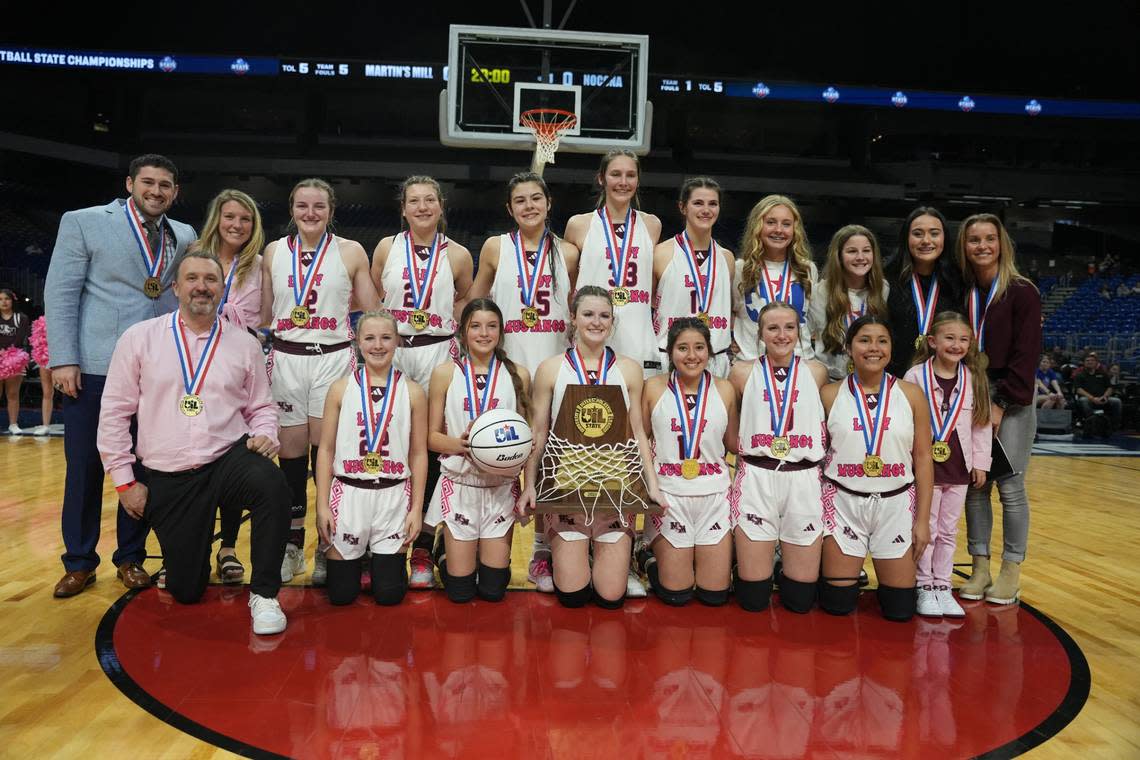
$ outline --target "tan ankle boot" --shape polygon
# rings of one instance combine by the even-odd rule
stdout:
[[[1019,586],[1020,563],[1008,560],[1003,560],[999,574],[997,578],[985,593],[985,600],[991,603],[1004,605],[1013,604],[1018,601],[1020,591]]]
[[[973,567],[970,579],[959,589],[959,597],[968,600],[980,600],[984,598],[992,582],[990,571],[990,556],[985,556],[976,555],[972,557]]]

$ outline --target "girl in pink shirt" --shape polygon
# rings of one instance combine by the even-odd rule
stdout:
[[[931,541],[919,559],[917,571],[917,613],[929,617],[963,617],[964,612],[953,596],[950,581],[959,520],[962,513],[968,487],[984,485],[991,462],[990,398],[985,356],[979,353],[976,339],[965,317],[948,310],[936,316],[930,330],[913,357],[915,362],[904,378],[922,388],[926,398],[933,432],[934,484],[930,513]]]

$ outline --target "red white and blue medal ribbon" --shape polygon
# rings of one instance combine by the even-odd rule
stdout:
[[[444,247],[445,236],[437,233],[430,248],[422,280],[419,278],[415,264],[414,248],[411,230],[405,232],[405,256],[408,275],[409,287],[414,310],[420,311],[424,310],[425,305],[430,303],[430,297],[439,268],[439,255]]]
[[[574,346],[566,351],[566,358],[579,379],[579,383],[583,385],[589,385],[593,384],[602,385],[606,384],[610,367],[615,362],[611,360],[612,351],[609,347],[605,348],[599,360],[596,382],[591,382],[578,348]]]
[[[768,276],[767,262],[761,261],[762,268],[759,286],[756,292],[768,303],[779,301],[791,304],[790,254],[785,260],[780,278],[773,284]]]
[[[956,387],[958,391],[956,398],[949,406],[945,415],[942,414],[936,399],[935,392],[937,384],[934,368],[934,360],[930,359],[924,364],[923,379],[923,389],[928,402],[932,427],[933,437],[934,442],[947,442],[955,427],[962,408],[965,395],[966,370],[962,362],[958,363]]]
[[[400,375],[392,364],[389,369],[386,380],[384,398],[379,413],[376,414],[372,397],[370,381],[366,365],[361,367],[357,376],[360,392],[366,450],[370,453],[378,452],[380,444],[392,418],[395,407],[394,399]]]
[[[707,315],[711,294],[715,287],[716,265],[716,242],[710,239],[710,246],[706,263],[705,280],[701,279],[693,245],[685,231],[675,236],[675,242],[683,253],[693,282],[699,313]]]
[[[673,372],[669,383],[669,387],[673,395],[681,428],[682,448],[683,459],[690,460],[695,460],[699,458],[699,447],[702,431],[702,423],[705,418],[710,386],[710,374],[707,370],[702,373],[697,389],[695,405],[691,419],[685,402],[681,381],[676,371]]]
[[[871,412],[862,386],[856,373],[852,373],[848,378],[849,388],[856,401],[856,410],[862,430],[867,456],[879,457],[885,431],[880,424],[884,409],[889,405],[890,396],[894,381],[894,377],[886,373],[882,375],[880,398],[875,412],[873,424],[871,424]]]
[[[800,363],[800,358],[793,355],[787,373],[782,392],[777,394],[778,382],[775,376],[775,368],[771,366],[766,356],[760,358],[761,366],[763,370],[762,374],[769,406],[772,434],[774,438],[784,437],[793,404],[793,399]]]
[[[631,242],[634,236],[633,231],[636,220],[632,206],[627,211],[624,227],[625,233],[619,246],[618,240],[606,207],[604,205],[596,211],[602,222],[603,233],[606,243],[607,255],[612,274],[612,278],[616,288],[625,287],[625,276],[631,250]]]
[[[844,319],[844,325],[845,329],[850,327],[851,324],[856,320],[860,318],[865,314],[867,306],[866,300],[864,301],[857,312],[849,309],[847,314]]]
[[[464,376],[466,393],[468,400],[468,415],[472,421],[489,408],[492,399],[497,385],[499,363],[493,353],[489,361],[486,384],[480,399],[477,393],[476,386],[476,372],[468,357],[464,357],[461,365]]]
[[[295,305],[299,307],[306,306],[315,281],[315,277],[319,270],[333,239],[333,235],[326,231],[316,245],[311,263],[305,271],[302,279],[301,272],[303,268],[302,257],[302,245],[299,233],[296,237],[287,238],[287,244],[290,251],[293,280],[293,289]]]
[[[142,223],[141,216],[134,204],[132,198],[128,198],[124,208],[129,226],[135,238],[143,258],[148,277],[153,278],[158,278],[163,268],[166,245],[166,227],[162,220],[159,221],[160,238],[158,251],[151,251],[150,242]]]
[[[189,344],[179,317],[179,311],[175,310],[171,318],[171,327],[182,373],[185,393],[191,396],[199,396],[204,382],[220,341],[221,321],[216,319],[200,355],[196,369],[193,363]]]
[[[237,267],[239,262],[236,256],[231,264],[231,268],[226,279],[225,287],[223,295],[219,303],[217,311],[218,315],[221,315],[224,307],[228,300]]]
[[[994,299],[999,281],[999,277],[995,276],[991,284],[983,307],[980,301],[980,291],[976,286],[971,288],[969,296],[968,308],[970,323],[978,343],[979,351],[984,351],[984,332],[986,315],[991,304]]]
[[[919,338],[929,334],[929,329],[937,307],[940,289],[937,276],[932,274],[928,292],[924,298],[918,274],[912,274],[911,289],[913,302],[916,309],[918,332]]]
[[[521,299],[524,307],[529,308],[533,307],[538,284],[553,242],[552,237],[548,227],[544,232],[537,249],[534,268],[529,272],[526,263],[525,252],[521,232],[517,231],[510,233],[510,237],[514,246],[516,259],[521,281]]]

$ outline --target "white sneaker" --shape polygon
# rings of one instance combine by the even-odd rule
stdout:
[[[286,618],[276,598],[266,598],[251,592],[248,603],[251,611],[252,629],[255,634],[262,635],[270,635],[283,632],[287,624]]]
[[[647,596],[647,591],[637,572],[631,566],[627,578],[627,584],[626,597],[631,598],[643,598]]]
[[[327,578],[327,558],[324,550],[318,547],[314,560],[314,568],[311,577],[311,584],[315,586],[325,586]]]
[[[9,425],[8,429],[9,435],[19,435],[22,433],[22,429],[16,424],[14,423]]]
[[[41,425],[36,427],[32,430],[32,434],[38,437],[47,436],[49,433],[49,427],[45,425]]]
[[[554,593],[555,589],[552,575],[551,556],[547,553],[540,553],[535,555],[529,564],[528,571],[528,581],[536,584],[536,590],[542,593]]]
[[[305,572],[306,564],[302,550],[294,544],[290,543],[286,546],[281,568],[281,579],[284,584],[291,581],[295,575],[301,575]]]
[[[934,591],[943,616],[956,618],[965,617],[965,613],[963,609],[956,600],[950,587],[948,586],[940,586]]]
[[[928,585],[920,587],[917,591],[917,599],[916,610],[918,615],[926,617],[941,617],[943,613],[942,608],[934,588]]]

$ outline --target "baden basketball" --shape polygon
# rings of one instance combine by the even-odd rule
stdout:
[[[492,474],[515,475],[520,472],[532,448],[532,432],[524,418],[514,410],[496,409],[484,413],[474,420],[469,435],[471,459],[483,470]]]

